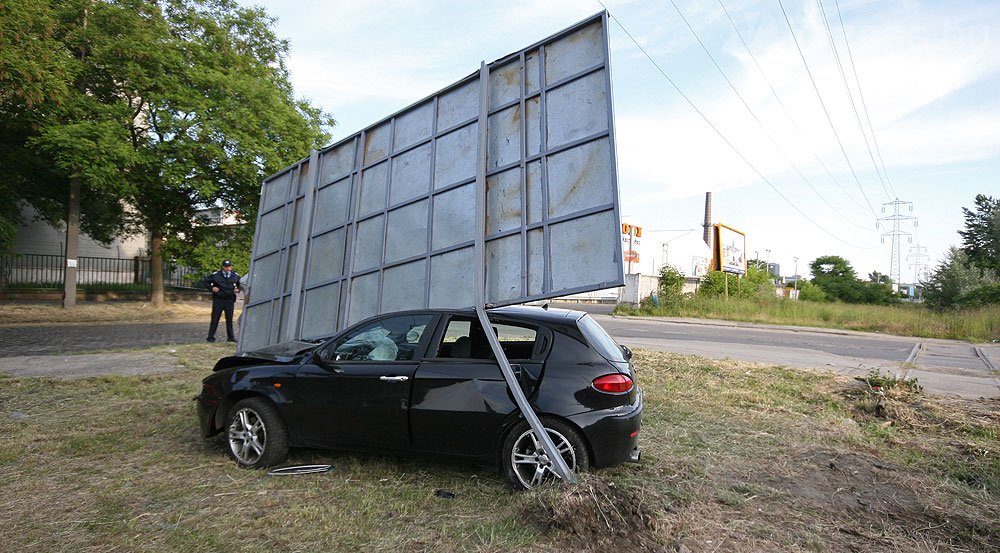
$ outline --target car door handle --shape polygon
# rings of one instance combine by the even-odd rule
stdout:
[[[389,382],[404,382],[410,379],[408,376],[380,376],[380,381]]]

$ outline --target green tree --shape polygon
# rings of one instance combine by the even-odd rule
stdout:
[[[52,118],[50,106],[62,106],[73,93],[72,84],[77,66],[74,55],[64,41],[66,29],[60,23],[60,12],[56,3],[34,0],[6,0],[0,4],[0,197],[5,198],[0,204],[0,252],[12,244],[16,225],[20,221],[22,203],[34,204],[44,218],[55,224],[65,217],[65,177],[54,171],[49,160],[28,146],[28,141],[39,134],[39,125]],[[88,211],[81,224],[88,233],[99,238],[110,234],[110,229],[103,225],[94,226]],[[83,206],[107,209],[100,202]]]
[[[981,270],[1000,271],[1000,200],[979,193],[975,198],[975,207],[973,211],[967,208],[962,209],[965,220],[965,229],[959,231],[962,241],[962,248],[972,264]]]
[[[891,284],[892,282],[889,276],[878,271],[872,271],[868,276],[869,282],[877,284]]]
[[[998,282],[996,273],[990,270],[981,271],[972,265],[967,254],[964,249],[952,247],[946,253],[944,259],[937,267],[927,280],[923,282],[925,303],[928,307],[939,310],[960,307],[963,303],[961,299],[975,290],[984,286],[994,285]]]
[[[821,256],[809,264],[813,276],[812,283],[821,288],[828,297],[850,303],[857,303],[861,301],[861,288],[855,271],[847,260],[839,256]]]
[[[150,232],[153,282],[152,303],[162,303],[162,244],[182,234],[194,237],[192,222],[197,207],[218,205],[240,213],[247,221],[255,220],[261,179],[329,141],[325,130],[334,120],[293,95],[285,62],[288,44],[274,36],[273,19],[257,8],[242,8],[232,0],[86,0],[49,0],[56,27],[52,34],[71,58],[66,97],[53,94],[17,116],[30,120],[30,133],[21,143],[34,159],[45,160],[51,169],[43,178],[25,169],[17,173],[28,189],[57,190],[44,201],[26,194],[14,196],[35,205],[49,221],[64,215],[66,182],[77,178],[83,187],[83,197],[98,205],[84,208],[84,221],[90,218],[119,233],[143,229]],[[180,243],[179,248],[197,244]]]

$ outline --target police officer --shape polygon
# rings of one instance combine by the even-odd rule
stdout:
[[[212,293],[213,302],[211,320],[207,341],[213,343],[221,314],[225,313],[226,323],[227,341],[232,342],[236,341],[234,334],[233,321],[234,308],[237,293],[242,291],[239,275],[232,270],[232,264],[228,259],[222,262],[221,270],[213,273],[206,280],[207,287]]]

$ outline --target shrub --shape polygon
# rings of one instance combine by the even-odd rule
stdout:
[[[801,301],[821,302],[830,301],[823,290],[811,282],[807,281],[799,281],[797,285],[799,293],[798,298]]]
[[[685,279],[684,275],[674,267],[670,265],[664,265],[660,270],[657,299],[655,301],[662,305],[666,305],[679,303],[683,298],[682,292]]]
[[[964,308],[975,308],[990,305],[1000,304],[1000,284],[992,284],[976,288],[962,295],[957,299],[957,303]]]

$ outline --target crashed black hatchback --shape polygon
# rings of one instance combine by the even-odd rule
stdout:
[[[228,452],[240,466],[259,468],[283,462],[290,446],[376,452],[441,455],[497,466],[517,488],[529,488],[556,477],[532,430],[518,410],[476,314],[472,309],[407,311],[372,317],[320,343],[292,342],[219,360],[196,399],[203,436],[224,433]],[[569,467],[576,471],[639,460],[638,439],[643,403],[629,349],[615,343],[599,324],[584,312],[519,306],[489,310],[488,317],[522,389]]]

